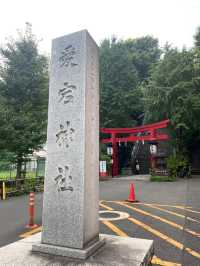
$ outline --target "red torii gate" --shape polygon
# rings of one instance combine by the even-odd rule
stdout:
[[[118,150],[117,143],[124,142],[148,141],[161,141],[168,140],[169,138],[167,134],[157,132],[158,129],[166,128],[169,122],[169,119],[163,121],[151,124],[136,127],[130,128],[102,128],[100,129],[101,133],[111,134],[111,138],[106,138],[101,140],[102,143],[112,143],[113,152],[112,157],[113,162],[112,169],[113,176],[114,176],[118,175],[119,171],[118,166]],[[126,137],[117,137],[117,134],[131,134],[130,136]]]

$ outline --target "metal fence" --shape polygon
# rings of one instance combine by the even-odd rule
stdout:
[[[18,195],[25,193],[28,193],[32,191],[43,191],[44,178],[45,170],[45,159],[39,159],[35,160],[32,160],[23,165],[22,170],[22,178],[16,180],[16,165],[9,165],[9,167],[2,169],[0,167],[0,199],[4,199],[9,196]]]
[[[23,179],[26,178],[44,177],[45,171],[45,159],[43,158],[39,159],[33,159],[27,162],[23,163],[22,168],[21,174]],[[17,166],[16,164],[10,164],[2,166],[0,161],[0,180],[16,180]]]
[[[42,177],[38,177],[40,178],[30,178],[15,180],[0,180],[0,195],[1,199],[4,199],[10,196],[20,195],[26,193],[32,192],[32,191],[36,192],[43,191],[44,185],[44,178]]]

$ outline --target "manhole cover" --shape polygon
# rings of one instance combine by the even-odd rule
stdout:
[[[100,216],[99,220],[103,220],[110,221],[118,220],[127,219],[129,216],[129,214],[125,212],[115,211],[99,211],[99,216]]]

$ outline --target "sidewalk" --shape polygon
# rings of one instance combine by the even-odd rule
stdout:
[[[144,181],[148,181],[150,180],[150,176],[149,174],[143,175],[135,175],[133,174],[129,176],[120,176],[112,178],[112,180],[120,180],[118,179],[123,180],[129,180]]]
[[[153,240],[139,239],[135,238],[114,236],[108,235],[100,235],[100,237],[105,239],[106,244],[102,246],[99,250],[87,259],[83,260],[71,259],[66,257],[50,255],[32,252],[32,245],[39,243],[41,238],[41,234],[39,233],[32,236],[0,248],[0,256],[1,260],[0,265],[3,266],[45,266],[49,265],[62,266],[68,265],[69,266],[96,266],[100,265],[105,266],[125,266],[129,265],[136,266],[144,266],[148,265],[152,258],[153,254]]]

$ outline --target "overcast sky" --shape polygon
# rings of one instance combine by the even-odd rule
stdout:
[[[98,0],[19,0],[1,0],[0,25],[0,43],[4,43],[7,36],[15,36],[17,29],[23,28],[27,21],[33,25],[33,31],[39,39],[43,40],[40,44],[41,50],[50,53],[51,39],[76,31],[83,29],[87,29],[99,45],[101,39],[115,35],[121,38],[134,38],[146,35],[151,35],[158,38],[162,46],[166,41],[180,48],[184,45],[191,48],[193,41],[193,36],[195,33],[197,26],[200,26],[200,0]]]

